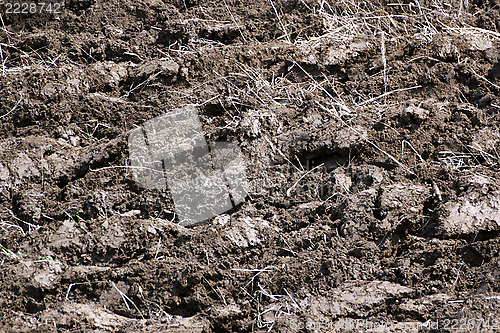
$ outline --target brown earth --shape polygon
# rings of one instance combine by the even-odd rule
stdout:
[[[7,14],[2,3],[0,105],[0,324],[5,332],[244,332],[411,331],[402,324],[428,323],[421,331],[497,331],[500,318],[500,10],[498,1],[431,1],[392,3],[381,2],[273,1],[136,1],[98,0],[91,4],[68,2],[60,16]],[[193,227],[179,227],[170,191],[140,189],[129,166],[127,138],[130,131],[150,119],[190,103],[197,106],[207,142],[224,141],[238,144],[245,159],[250,194],[238,208]]]

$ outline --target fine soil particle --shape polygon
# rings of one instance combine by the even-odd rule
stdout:
[[[13,14],[2,4],[0,108],[0,330],[7,332],[355,332],[452,331],[462,326],[471,331],[495,331],[500,321],[500,9],[498,1],[423,1],[389,5],[385,2],[267,1],[111,0],[107,1],[68,1],[58,13]],[[222,169],[237,158],[244,162],[246,198],[234,186],[228,211],[186,228],[176,212],[176,193],[167,186],[145,189],[136,179],[129,149],[129,134],[154,118],[189,105],[198,115],[202,133],[214,158],[225,141],[241,151],[215,166]]]

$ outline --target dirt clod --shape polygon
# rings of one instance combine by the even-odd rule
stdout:
[[[469,332],[491,332],[500,313],[500,10],[498,1],[404,1],[398,4],[379,1],[252,1],[139,0],[79,1],[67,1],[61,13],[1,13],[0,50],[0,332],[416,332],[447,332],[465,322]]]

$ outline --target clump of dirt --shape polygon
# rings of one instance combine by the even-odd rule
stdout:
[[[391,332],[411,329],[447,331],[465,323],[467,329],[494,330],[500,295],[500,183],[499,179],[500,123],[500,10],[498,2],[425,1],[390,4],[357,0],[347,3],[300,1],[201,2],[197,1],[112,1],[68,2],[59,15],[2,13],[0,100],[0,289],[0,315],[3,332],[71,331],[76,332],[274,332],[365,331],[376,328]],[[170,188],[143,189],[135,180],[128,147],[129,134],[147,121],[188,104],[197,110],[206,142],[228,142],[238,147],[244,160],[248,195],[230,210],[192,226],[182,227]]]

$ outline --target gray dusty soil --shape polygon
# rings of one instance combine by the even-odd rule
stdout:
[[[0,104],[0,331],[11,332],[398,332],[497,331],[500,327],[500,10],[498,1],[344,2],[310,1],[167,1],[97,0],[93,3],[67,1],[60,16],[9,14],[2,2]],[[151,119],[188,104],[196,107],[207,142],[229,141],[241,149],[249,186],[247,198],[228,212],[191,227],[180,227],[170,189],[143,189],[134,180],[127,141],[131,131]]]

